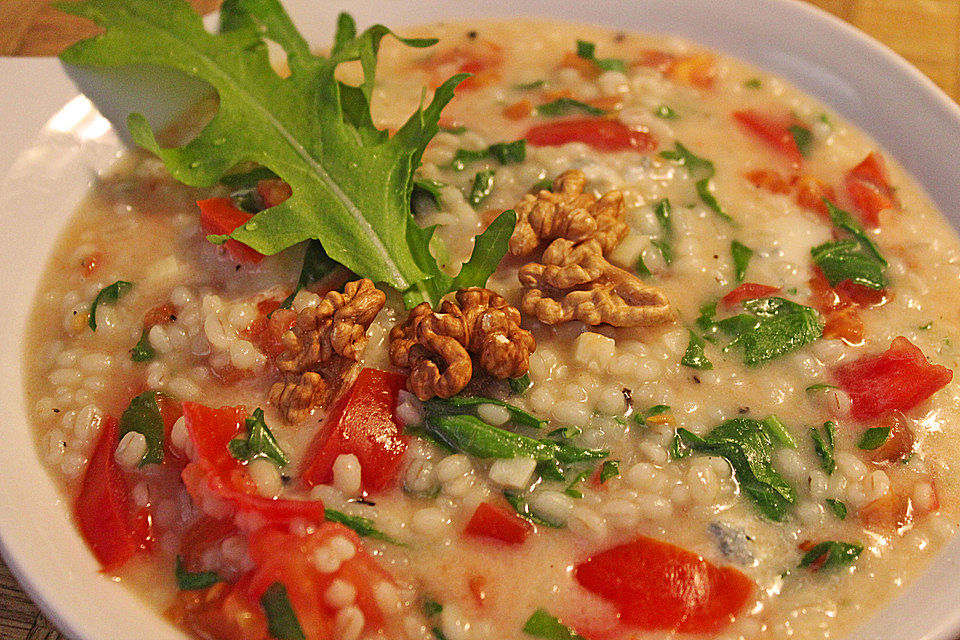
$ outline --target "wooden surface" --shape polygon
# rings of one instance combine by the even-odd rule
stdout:
[[[960,101],[960,0],[807,0],[812,3],[835,14],[883,42],[908,59],[956,100]],[[51,55],[77,39],[92,33],[89,26],[59,14],[44,0],[0,0],[0,55]],[[5,566],[0,561],[0,640],[59,640],[63,638],[21,591]],[[210,10],[218,4],[218,0],[190,0],[202,10]]]

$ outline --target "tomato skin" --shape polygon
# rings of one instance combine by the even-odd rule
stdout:
[[[268,631],[266,617],[259,603],[251,601],[248,595],[247,581],[242,580],[234,584],[221,582],[202,590],[178,591],[175,602],[166,613],[177,624],[194,632],[200,637],[221,640],[267,640],[271,637]]]
[[[630,128],[618,120],[599,117],[586,117],[552,121],[531,127],[523,136],[529,144],[536,147],[551,146],[558,146],[572,142],[581,142],[599,151],[624,151],[631,150],[643,153],[655,150],[658,144],[655,137],[647,131]]]
[[[718,568],[698,555],[674,545],[656,539],[640,536],[631,541],[600,552],[577,565],[574,571],[576,580],[589,591],[607,600],[616,606],[624,623],[647,630],[657,629],[696,633],[714,632],[728,625],[743,608],[754,589],[752,581],[739,571],[729,567]]]
[[[890,184],[889,174],[882,156],[876,152],[871,152],[865,159],[849,171],[845,179],[845,186],[864,222],[873,227],[878,227],[880,222],[879,217],[880,211],[899,207],[894,190]]]
[[[223,235],[233,232],[236,228],[249,221],[253,215],[243,211],[234,206],[231,198],[212,198],[197,202],[201,212],[201,227],[206,234]],[[250,247],[230,238],[224,245],[227,252],[233,260],[245,264],[258,264],[264,256]]]
[[[776,194],[788,194],[793,189],[790,181],[779,173],[775,171],[762,169],[748,171],[744,176],[747,180],[757,188]]]
[[[836,198],[834,190],[831,186],[811,175],[803,174],[797,180],[797,188],[796,201],[801,207],[819,214],[826,220],[830,219],[829,210],[824,200],[835,202]]]
[[[751,109],[733,112],[733,118],[737,123],[783,157],[791,162],[794,167],[799,167],[802,163],[803,157],[788,127],[793,123],[786,119],[772,117]]]
[[[84,475],[80,492],[74,506],[74,514],[82,535],[105,571],[117,570],[139,551],[149,547],[149,520],[144,511],[133,513],[127,484],[122,471],[114,459],[114,454],[118,441],[119,425],[115,418],[109,416],[104,419],[100,435]]]
[[[745,300],[768,297],[780,293],[781,289],[773,286],[749,282],[740,285],[722,297],[721,301],[726,307],[731,308]]]
[[[377,492],[391,487],[395,481],[408,444],[401,434],[402,430],[394,415],[399,391],[405,387],[406,379],[402,375],[365,367],[360,373],[350,390],[345,393],[330,411],[311,446],[306,459],[311,461],[302,474],[302,479],[310,486],[328,483],[333,479],[332,466],[337,457],[342,454],[356,454],[361,466],[361,485],[364,492]]]
[[[531,532],[531,525],[514,513],[487,502],[482,502],[478,506],[466,526],[464,533],[469,536],[491,539],[513,545],[522,544]]]
[[[875,419],[894,411],[908,411],[928,398],[952,380],[953,372],[945,367],[929,363],[921,351],[904,337],[895,337],[889,349],[883,353],[865,356],[853,362],[837,367],[833,373],[840,387],[849,394],[852,402],[850,417],[859,420]]]

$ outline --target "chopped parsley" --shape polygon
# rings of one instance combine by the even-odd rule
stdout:
[[[132,283],[125,281],[117,281],[100,290],[94,299],[89,310],[88,325],[95,332],[97,328],[96,315],[97,308],[102,304],[114,304],[133,287]]]
[[[686,169],[689,175],[695,182],[696,191],[701,201],[719,217],[728,223],[734,223],[733,219],[725,212],[715,197],[709,184],[715,173],[715,168],[712,162],[696,155],[681,143],[676,140],[674,149],[660,152],[659,157],[675,161]]]
[[[272,433],[265,423],[263,410],[258,408],[253,412],[252,417],[246,419],[247,438],[233,438],[228,444],[228,449],[231,455],[237,460],[248,461],[258,458],[266,458],[281,468],[289,464],[289,459],[280,447]]]
[[[577,56],[594,63],[600,69],[604,71],[616,71],[627,74],[628,68],[624,60],[617,58],[604,58],[600,59],[596,57],[596,45],[590,41],[577,40]]]
[[[130,351],[131,360],[135,362],[146,362],[155,358],[156,354],[149,341],[149,329],[144,329],[138,342]]]
[[[286,587],[280,582],[273,582],[265,591],[259,600],[266,615],[269,636],[278,640],[306,640],[306,637],[288,597]]]
[[[834,541],[826,541],[818,544],[809,550],[802,558],[799,567],[812,567],[817,571],[828,571],[838,569],[851,564],[855,561],[863,550],[863,545]]]
[[[832,421],[826,421],[822,427],[823,432],[814,427],[811,428],[811,434],[814,444],[814,450],[820,459],[822,468],[829,476],[836,468],[836,464],[834,456],[835,448],[836,423]]]
[[[136,432],[144,436],[147,447],[142,457],[137,466],[142,467],[148,464],[161,464],[164,459],[164,448],[165,428],[160,408],[157,399],[160,392],[152,391],[147,391],[133,398],[120,418],[118,434],[121,439],[129,432]]]
[[[890,426],[879,426],[877,427],[869,428],[863,432],[857,444],[858,448],[862,450],[874,450],[882,446],[889,438],[891,430]]]
[[[523,627],[523,632],[528,635],[538,638],[542,638],[548,640],[587,640],[561,623],[559,619],[553,616],[543,609],[537,609],[526,622]]]
[[[537,107],[536,111],[540,116],[557,117],[569,115],[577,113],[583,113],[588,115],[599,116],[605,115],[606,111],[590,104],[567,97],[561,97]]]
[[[493,190],[495,171],[492,169],[486,169],[478,172],[475,176],[468,200],[473,207],[477,207]]]
[[[739,283],[743,281],[750,260],[755,252],[750,248],[736,240],[731,242],[731,253],[734,264],[736,282]]]
[[[848,233],[852,237],[824,243],[812,248],[811,252],[814,263],[821,269],[831,286],[835,286],[843,281],[848,280],[855,284],[875,290],[883,289],[887,283],[885,272],[888,263],[881,255],[878,248],[861,225],[847,212],[838,208],[828,201],[824,200],[834,226]]]
[[[681,360],[682,365],[688,367],[703,370],[709,370],[713,369],[713,365],[707,358],[705,354],[705,340],[692,331],[688,331],[689,335],[689,339],[687,348]]]
[[[178,555],[176,559],[175,570],[175,577],[178,589],[185,591],[205,589],[223,580],[217,573],[212,571],[194,572],[187,571],[184,567],[183,558]]]
[[[801,347],[820,338],[822,334],[823,320],[816,310],[779,297],[769,297],[742,301],[744,313],[721,320],[715,323],[720,330],[734,338],[724,349],[725,352],[735,348],[740,349],[745,365],[757,366]]]
[[[842,501],[828,498],[826,502],[835,516],[840,520],[845,520],[848,511],[846,505]]]

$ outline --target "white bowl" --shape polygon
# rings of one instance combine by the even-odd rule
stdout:
[[[0,94],[0,137],[6,146],[0,161],[0,263],[3,267],[0,298],[7,301],[0,323],[0,369],[9,376],[0,393],[4,424],[0,446],[0,546],[5,560],[28,592],[60,630],[78,640],[182,640],[183,635],[121,585],[103,575],[74,528],[69,508],[44,470],[34,447],[25,409],[22,377],[23,337],[40,274],[57,233],[95,176],[113,160],[123,147],[109,125],[73,87],[55,60],[0,59],[4,90]],[[677,34],[738,57],[785,78],[830,106],[875,138],[919,180],[942,211],[960,228],[960,165],[943,151],[960,149],[960,108],[919,72],[889,50],[844,23],[797,0],[631,0],[582,3],[554,0],[520,5],[516,1],[426,2],[352,0],[347,7],[362,25],[381,22],[393,27],[457,17],[506,17],[523,14],[603,24],[628,30]],[[951,640],[960,634],[960,539],[954,539],[919,580],[860,627],[852,638],[878,640]],[[288,0],[289,9],[309,40],[321,44],[331,39],[337,9],[311,0]]]

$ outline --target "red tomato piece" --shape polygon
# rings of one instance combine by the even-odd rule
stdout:
[[[340,524],[325,522],[312,533],[301,536],[272,527],[263,528],[249,537],[249,553],[256,567],[252,572],[248,588],[249,596],[256,601],[274,582],[280,582],[286,588],[289,600],[308,639],[313,640],[326,640],[332,637],[333,623],[337,610],[326,603],[324,595],[332,582],[338,579],[351,584],[356,590],[355,605],[364,613],[365,627],[368,631],[382,630],[389,620],[380,607],[375,593],[381,583],[394,584],[390,575],[364,550],[356,533]],[[319,551],[322,556],[324,547],[341,551],[328,543],[338,538],[345,539],[354,549],[353,555],[321,570],[316,561]],[[343,545],[343,540],[337,540],[333,545]]]
[[[721,299],[724,305],[729,308],[733,307],[745,300],[769,297],[781,292],[781,288],[773,286],[748,282],[740,285],[728,293]]]
[[[221,640],[267,640],[271,637],[268,630],[266,616],[259,602],[251,601],[248,592],[248,580],[243,579],[233,584],[221,582],[202,590],[177,591],[176,600],[166,613],[176,624],[194,632],[197,637]]]
[[[835,193],[832,187],[815,177],[806,174],[801,176],[797,179],[797,191],[796,200],[799,205],[806,209],[820,214],[825,220],[829,220],[829,211],[824,200],[834,202],[836,198]]]
[[[728,625],[743,608],[754,588],[752,581],[739,571],[729,567],[719,568],[696,554],[666,542],[642,536],[628,542],[611,548],[594,555],[575,567],[575,579],[589,591],[616,605],[623,623],[649,630],[660,629],[696,633],[714,632]]]
[[[292,190],[289,184],[278,178],[259,180],[256,186],[256,190],[262,201],[264,208],[270,208],[278,205],[287,200],[292,194]]]
[[[840,387],[850,395],[852,401],[851,416],[859,420],[874,419],[894,411],[908,411],[928,398],[951,381],[954,373],[948,368],[928,362],[921,350],[901,335],[893,340],[889,349],[881,354],[865,356],[853,362],[837,367],[834,371],[834,376]]]
[[[618,120],[599,117],[586,117],[553,121],[531,127],[524,136],[529,144],[536,147],[549,146],[558,146],[572,142],[580,142],[600,151],[621,151],[634,150],[642,153],[653,151],[658,145],[656,138],[648,131],[630,128]]]
[[[481,502],[468,522],[464,531],[466,535],[493,539],[509,544],[522,544],[531,532],[531,525],[513,512],[486,502]]]
[[[716,75],[716,68],[714,56],[708,54],[700,53],[679,57],[671,61],[666,70],[666,74],[670,79],[684,84],[702,89],[712,89]]]
[[[776,171],[759,169],[748,172],[744,175],[746,179],[757,188],[776,194],[786,194],[790,192],[792,188],[789,180]]]
[[[742,110],[733,113],[733,118],[747,131],[755,136],[769,147],[791,162],[794,167],[799,167],[802,163],[803,157],[789,128],[794,122],[789,118],[779,118],[767,115],[754,110]]]
[[[340,454],[355,454],[360,462],[362,487],[365,492],[381,491],[393,485],[407,447],[406,440],[401,437],[401,428],[394,415],[399,391],[406,385],[405,376],[370,368],[364,368],[349,391],[344,394],[331,410],[313,443],[306,459],[311,461],[302,474],[302,479],[310,485],[324,484],[331,482],[333,463]]]
[[[115,461],[114,454],[118,441],[119,425],[114,417],[106,417],[103,422],[100,435],[84,475],[80,491],[74,506],[74,512],[81,534],[106,572],[120,568],[138,551],[147,549],[149,542],[149,518],[145,511],[133,512],[126,481],[122,471]]]
[[[895,191],[891,186],[888,172],[883,157],[876,152],[871,152],[864,160],[848,172],[845,181],[846,188],[864,222],[874,227],[879,226],[879,212],[886,209],[898,208],[899,204],[895,195]]]
[[[251,219],[253,215],[236,208],[230,198],[213,198],[197,202],[201,212],[201,227],[206,234],[222,235],[231,233],[238,227]],[[230,238],[224,245],[231,258],[240,263],[253,264],[259,263],[264,256],[250,247]]]
[[[439,87],[452,73],[469,73],[473,75],[460,83],[454,91],[458,94],[471,91],[500,80],[500,72],[504,59],[501,47],[489,41],[479,40],[460,46],[456,46],[426,59],[416,66],[431,73],[431,88]]]

